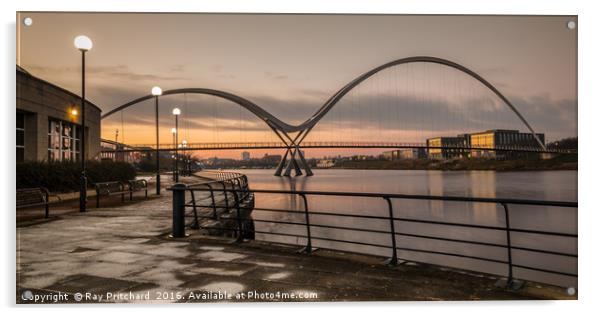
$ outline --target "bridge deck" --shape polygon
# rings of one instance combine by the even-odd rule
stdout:
[[[499,146],[494,148],[484,147],[465,147],[459,146],[429,147],[422,143],[388,142],[333,142],[326,141],[322,142],[302,142],[299,147],[306,149],[311,148],[369,148],[392,149],[440,149],[457,150],[506,151],[534,152],[541,153],[576,153],[576,150],[545,150],[540,147],[534,146]],[[233,150],[256,149],[287,149],[286,145],[281,142],[246,142],[242,143],[188,143],[186,148],[179,147],[177,150],[184,151],[205,150]],[[117,149],[111,148],[104,148],[102,152],[112,153],[115,152],[135,152],[156,150],[156,144],[123,144],[122,148]],[[172,151],[176,150],[173,144],[159,144],[159,151]],[[107,142],[111,147],[115,144]]]

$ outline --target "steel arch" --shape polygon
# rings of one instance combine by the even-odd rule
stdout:
[[[438,64],[454,68],[467,74],[481,83],[501,99],[516,115],[529,130],[543,150],[546,147],[536,135],[535,131],[514,105],[494,86],[480,75],[466,67],[446,59],[428,56],[414,56],[395,60],[374,68],[357,77],[339,90],[332,96],[325,103],[316,113],[303,123],[299,125],[297,131],[303,131],[304,135],[300,138],[301,142],[309,132],[319,121],[323,117],[350,91],[355,87],[377,73],[388,68],[404,64],[421,62]]]
[[[271,127],[284,132],[295,132],[295,127],[283,122],[256,104],[249,100],[231,93],[219,90],[203,88],[182,88],[163,91],[162,96],[180,94],[188,94],[186,93],[197,94],[210,95],[231,101],[243,107],[255,115]],[[100,119],[104,119],[115,113],[138,103],[154,98],[153,94],[149,94],[126,103],[117,107],[102,115]]]

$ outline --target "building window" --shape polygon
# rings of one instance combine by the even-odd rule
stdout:
[[[16,162],[20,162],[24,161],[25,141],[25,117],[24,113],[17,112],[16,115]]]
[[[76,160],[79,158],[80,146],[80,129],[77,125],[63,121],[50,119],[48,127],[48,159],[57,161],[68,160]]]

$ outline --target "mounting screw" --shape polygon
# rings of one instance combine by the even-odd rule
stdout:
[[[571,29],[575,29],[576,25],[576,22],[574,21],[570,21],[568,22],[567,23],[567,28],[573,30]]]

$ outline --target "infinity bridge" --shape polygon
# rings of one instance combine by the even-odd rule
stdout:
[[[291,125],[281,120],[255,103],[240,96],[225,91],[203,88],[186,88],[163,91],[162,96],[182,94],[196,94],[212,96],[230,101],[247,110],[261,120],[278,138],[281,142],[232,142],[196,143],[190,142],[185,150],[253,149],[282,149],[286,150],[276,171],[276,175],[290,176],[293,168],[299,176],[302,168],[309,177],[313,174],[300,148],[432,148],[468,150],[474,149],[500,151],[515,151],[549,153],[563,153],[567,151],[551,150],[547,149],[543,142],[536,134],[533,128],[515,106],[493,85],[475,72],[455,62],[441,58],[426,56],[417,56],[394,60],[374,68],[360,75],[341,88],[327,100],[316,112],[303,122],[297,125]],[[389,142],[364,142],[360,141],[346,142],[320,142],[304,141],[315,126],[347,95],[353,96],[353,90],[364,81],[380,72],[393,67],[412,63],[433,64],[457,70],[463,75],[478,83],[497,98],[529,132],[533,137],[535,146],[523,147],[519,146],[486,148],[473,145],[469,147],[450,146],[440,147],[427,147],[425,143]],[[103,115],[102,120],[120,111],[123,119],[123,110],[129,107],[154,98],[157,100],[155,110],[157,125],[157,141],[155,145],[144,144],[130,145],[122,151],[161,150],[167,151],[175,149],[173,145],[159,143],[158,120],[159,116],[158,103],[158,97],[149,94],[121,105]],[[494,124],[483,118],[475,117],[474,109],[470,108],[463,115],[473,122],[484,122],[490,126]],[[411,117],[410,113],[397,114],[385,113],[385,118],[389,120]],[[361,123],[363,115],[359,115],[360,123],[353,127],[368,131],[374,128]],[[454,91],[444,91],[453,97]],[[446,78],[440,73],[436,78]],[[396,77],[391,84],[398,83]],[[398,104],[400,108],[408,104]],[[430,87],[431,79],[426,80]],[[421,104],[425,109],[427,104]],[[450,112],[447,117],[454,115]],[[467,105],[461,101],[460,105]],[[431,126],[431,130],[437,130]]]

